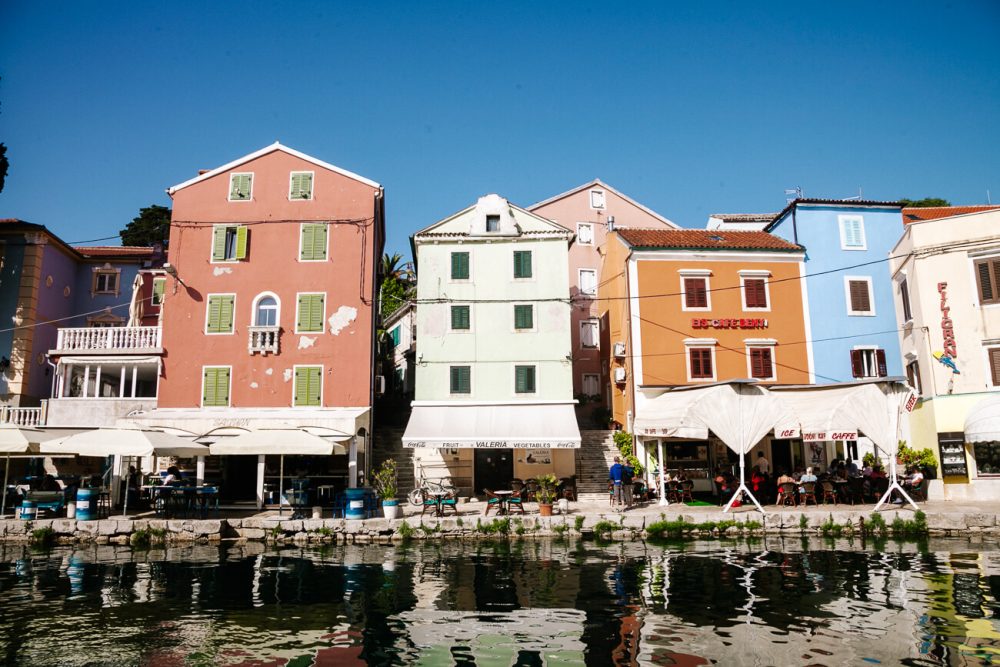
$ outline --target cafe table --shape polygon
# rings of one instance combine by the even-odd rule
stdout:
[[[497,515],[506,515],[509,510],[509,501],[514,493],[512,490],[499,490],[493,492],[498,499],[499,505],[497,509]]]

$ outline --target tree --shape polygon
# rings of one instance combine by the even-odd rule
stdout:
[[[153,205],[145,208],[141,208],[139,216],[135,218],[123,229],[119,233],[123,245],[130,246],[150,246],[157,242],[166,245],[169,233],[171,209],[157,205]]]
[[[382,257],[381,267],[382,281],[380,288],[381,314],[383,318],[388,316],[405,303],[408,299],[412,298],[414,286],[412,263],[403,263],[403,257],[399,252],[391,255],[385,253]]]
[[[7,148],[4,143],[0,143],[0,192],[4,190],[5,180],[9,166],[9,161],[6,155]]]
[[[913,200],[904,198],[897,200],[906,207],[915,208],[938,207],[947,207],[952,205],[948,200],[940,198],[934,198],[929,197],[917,200]]]

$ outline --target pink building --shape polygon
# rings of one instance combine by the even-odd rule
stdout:
[[[599,316],[600,309],[596,301],[602,264],[601,250],[605,245],[609,228],[623,227],[659,229],[677,229],[678,225],[599,180],[595,180],[533,205],[528,210],[558,223],[576,233],[576,239],[569,249],[570,291],[574,304],[572,311],[573,361],[573,380],[574,394],[579,398],[585,395],[592,405],[582,401],[579,411],[584,426],[590,426],[586,419],[595,403],[608,407],[608,396],[601,396],[602,374],[600,347],[601,334]]]
[[[354,486],[367,464],[373,390],[373,309],[377,270],[384,243],[383,189],[375,182],[276,143],[168,189],[173,205],[166,280],[162,287],[164,367],[159,383],[157,408],[134,420],[144,426],[169,428],[207,443],[251,430],[301,429],[344,445],[346,454],[285,463],[306,468],[313,486]],[[219,481],[230,500],[263,500],[276,481],[277,455],[209,457],[198,477]]]

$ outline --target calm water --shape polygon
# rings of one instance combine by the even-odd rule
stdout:
[[[402,548],[360,547],[267,550],[259,545],[224,548],[203,546],[143,552],[107,546],[37,552],[0,546],[0,663],[15,665],[149,664],[154,665],[320,665],[391,664],[492,666],[527,665],[831,665],[856,664],[955,665],[1000,663],[1000,546],[951,542],[869,544],[770,538],[747,543],[617,544],[602,547],[589,542],[528,540],[499,543],[416,544]]]

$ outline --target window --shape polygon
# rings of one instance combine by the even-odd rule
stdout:
[[[906,367],[906,374],[909,385],[913,388],[917,395],[922,395],[922,391],[918,360],[911,360]]]
[[[577,223],[577,240],[580,245],[593,245],[593,225],[590,223]]]
[[[605,192],[602,190],[590,190],[590,204],[592,209],[605,209]]]
[[[235,294],[216,294],[208,296],[206,323],[206,333],[213,334],[233,334],[233,322]]]
[[[247,201],[251,199],[252,195],[252,189],[253,173],[234,173],[230,175],[229,201]]]
[[[499,232],[500,228],[500,215],[486,215],[486,232]]]
[[[593,269],[579,269],[579,285],[580,293],[584,295],[597,295],[597,272]]]
[[[690,379],[714,379],[713,356],[712,348],[704,348],[693,347],[688,348]]]
[[[980,302],[981,305],[990,305],[1000,303],[1000,257],[993,257],[976,261],[974,265]]]
[[[468,280],[470,276],[469,261],[469,252],[451,252],[451,280]]]
[[[297,296],[296,333],[319,333],[324,331],[325,307],[325,293],[299,293]]]
[[[307,223],[300,226],[300,261],[325,261],[327,258],[328,232],[328,225],[325,223]]]
[[[887,371],[885,351],[883,349],[871,348],[864,348],[851,350],[851,358],[852,374],[854,378],[887,377]]]
[[[682,280],[684,296],[683,294],[684,310],[707,310],[711,307],[709,306],[708,287],[708,279],[703,277],[686,277]]]
[[[596,318],[580,321],[580,343],[582,348],[597,348],[599,341],[599,322]]]
[[[875,316],[874,307],[872,301],[871,289],[872,282],[870,277],[845,277],[845,288],[847,303],[848,315],[855,316]]]
[[[401,326],[396,326],[389,332],[389,336],[392,342],[394,348],[400,346],[401,334]]]
[[[536,367],[532,365],[530,366],[523,366],[519,365],[515,367],[515,394],[536,393]]]
[[[241,260],[246,258],[248,239],[248,228],[242,225],[232,226],[220,226],[213,227],[212,261],[216,262]]]
[[[988,476],[993,477],[1000,476],[1000,442],[993,441],[991,442],[979,442],[973,443],[973,451],[976,463],[977,472],[979,477]]]
[[[993,348],[987,348],[986,351],[988,357],[990,370],[990,377],[993,386],[1000,386],[1000,348],[995,347]]]
[[[93,293],[97,294],[118,294],[119,272],[116,270],[101,270],[94,273]]]
[[[532,251],[514,251],[513,255],[514,275],[514,279],[524,279],[532,277]]]
[[[904,323],[912,320],[912,314],[907,281],[905,278],[899,283],[899,289],[902,307]]]
[[[230,379],[231,369],[227,367],[203,367],[203,407],[228,407],[230,398]]]
[[[862,216],[854,215],[838,215],[840,231],[841,248],[845,250],[866,250],[866,240],[863,220]]]
[[[276,299],[271,296],[264,296],[259,299],[257,303],[254,321],[255,326],[259,326],[274,327],[278,325],[278,304]]]
[[[153,282],[151,304],[155,306],[161,306],[163,303],[166,282],[166,278],[155,278]]]
[[[294,390],[293,405],[297,407],[320,407],[322,394],[322,366],[294,366]]]
[[[450,393],[455,394],[471,394],[471,366],[450,366]]]
[[[771,347],[748,347],[750,371],[750,376],[755,379],[768,380],[775,379],[775,372]]]
[[[587,396],[599,396],[600,392],[600,376],[597,374],[583,374],[582,379],[582,393]]]
[[[459,305],[457,306],[451,306],[451,330],[456,331],[466,331],[471,329],[470,312],[470,306],[466,305]]]
[[[767,282],[765,278],[743,278],[744,310],[769,310],[768,297]]]
[[[514,306],[514,326],[515,330],[530,330],[534,329],[533,314],[533,305],[523,305],[519,304]]]
[[[313,192],[313,182],[314,172],[291,172],[290,177],[289,200],[311,200]]]
[[[56,389],[57,395],[62,398],[156,398],[158,369],[156,364],[141,363],[127,364],[100,363],[94,358],[93,363],[83,364],[60,364],[57,370],[58,385]]]

